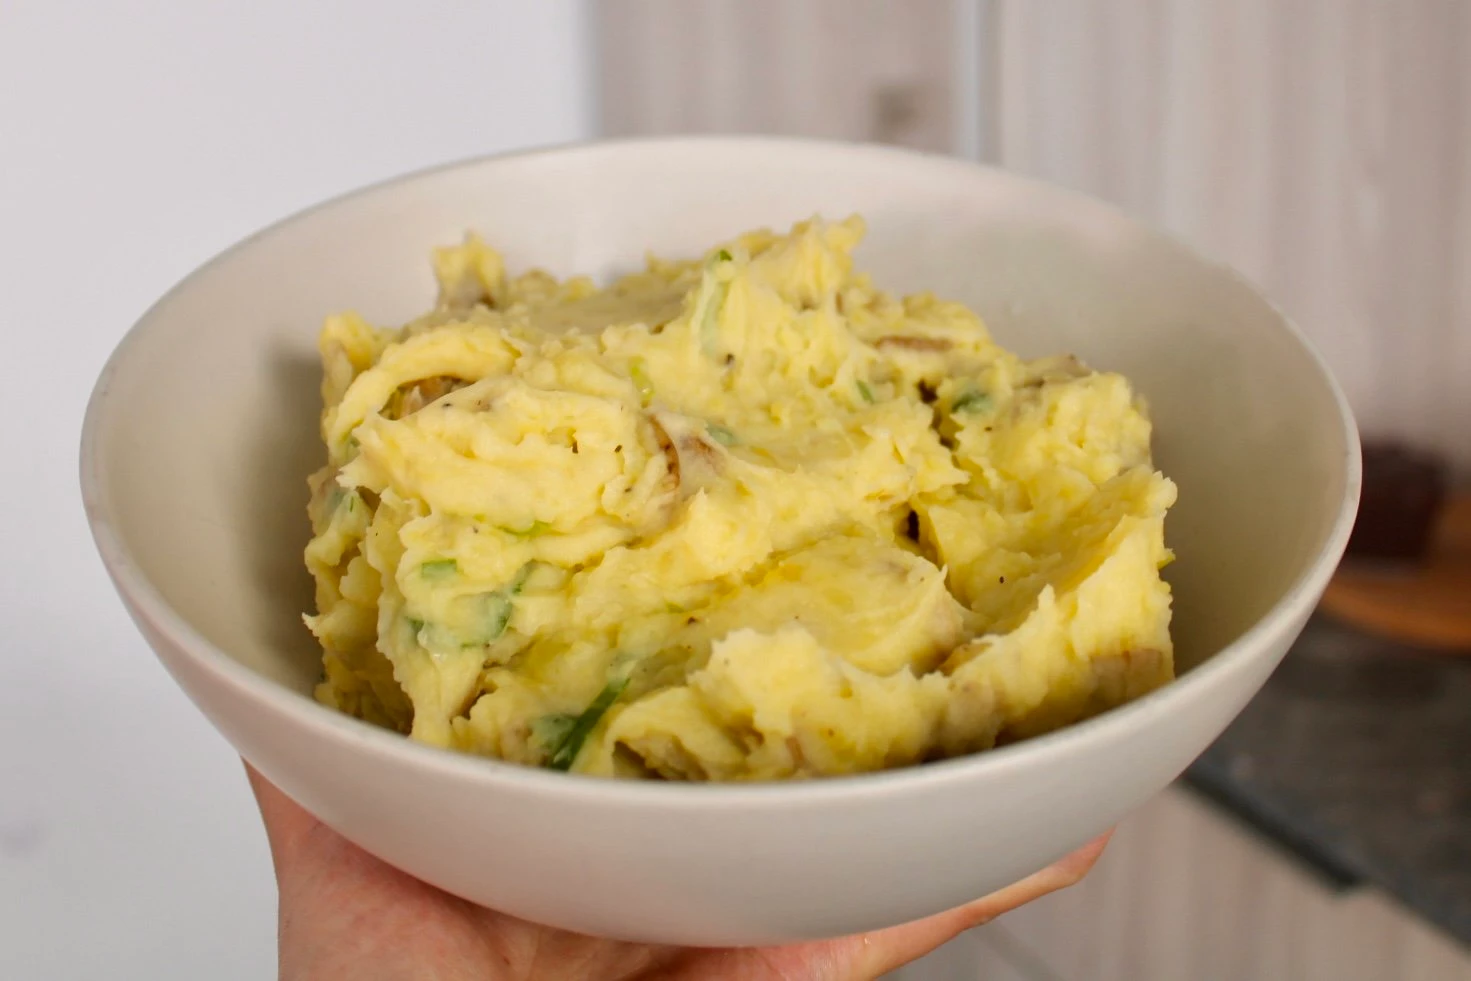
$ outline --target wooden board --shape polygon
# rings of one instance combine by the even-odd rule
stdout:
[[[1406,643],[1471,654],[1471,493],[1453,497],[1442,514],[1426,559],[1413,567],[1399,568],[1345,562],[1339,569],[1323,598],[1322,610],[1361,629]]]

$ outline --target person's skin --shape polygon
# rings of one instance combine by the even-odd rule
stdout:
[[[252,769],[247,769],[266,827],[279,888],[279,952],[281,981],[398,981],[403,978],[448,981],[520,981],[524,979],[562,979],[704,981],[844,981],[873,978],[920,957],[969,928],[1082,879],[1102,853],[1107,834],[1054,865],[985,898],[921,921],[840,939],[765,948],[710,949],[647,945],[599,939],[541,926],[477,906],[436,889],[372,857],[329,829]]]

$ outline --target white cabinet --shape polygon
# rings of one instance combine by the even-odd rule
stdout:
[[[1113,200],[1242,269],[1299,321],[1344,383],[1366,432],[1404,437],[1444,451],[1471,474],[1471,387],[1460,382],[1471,373],[1471,57],[1471,4],[1447,0],[1235,0],[1046,0],[613,0],[601,4],[597,41],[602,128],[607,134],[749,130],[870,139],[970,154]]]
[[[1471,64],[1471,4],[1442,0],[1396,2],[1125,0],[1105,4],[1079,0],[994,0],[995,156],[1002,164],[1095,193],[1155,220],[1243,270],[1266,289],[1311,336],[1347,390],[1366,434],[1387,434],[1438,447],[1471,472],[1471,389],[1462,381],[1471,371]]]

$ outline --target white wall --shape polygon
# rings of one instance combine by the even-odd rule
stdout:
[[[75,474],[77,440],[85,398],[110,349],[149,303],[194,266],[253,229],[330,194],[434,162],[508,148],[581,138],[592,128],[582,2],[393,2],[80,3],[0,1],[0,332],[6,351],[0,436],[0,591],[5,627],[0,663],[0,978],[260,979],[274,970],[274,895],[264,843],[237,759],[178,692],[136,635],[110,590],[85,529]]]

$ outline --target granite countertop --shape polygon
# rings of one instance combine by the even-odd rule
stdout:
[[[1236,721],[1186,774],[1185,782],[1268,835],[1339,888],[1368,882],[1397,897],[1402,903],[1471,947],[1471,657],[1435,654],[1373,638],[1317,616],[1267,684]]]

